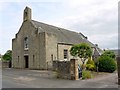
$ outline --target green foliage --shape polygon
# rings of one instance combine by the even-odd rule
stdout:
[[[91,56],[92,54],[92,50],[90,46],[88,44],[84,43],[80,43],[80,44],[75,45],[71,48],[70,53],[72,56],[76,56],[76,55],[80,57],[81,58],[87,58]]]
[[[91,71],[85,70],[83,70],[82,73],[82,79],[88,79],[92,78],[92,74]]]
[[[98,69],[100,72],[110,72],[111,73],[115,71],[117,67],[117,66],[114,59],[108,56],[104,55],[100,56],[98,60],[99,60]]]
[[[76,56],[78,52],[78,45],[73,45],[71,48],[70,53],[72,56]]]
[[[10,50],[8,50],[2,57],[3,60],[8,61],[12,60],[12,51]]]
[[[86,43],[82,43],[78,45],[79,49],[78,50],[78,56],[81,58],[86,58],[91,57],[92,53],[91,47],[87,44]]]
[[[115,61],[115,53],[109,50],[108,50],[104,51],[104,52],[98,59],[99,63],[98,66],[98,70],[102,72],[110,72],[111,73],[115,71],[117,67],[117,65]]]
[[[72,56],[78,56],[80,59],[81,57],[81,59],[84,65],[85,60],[90,57],[91,57],[92,53],[92,49],[91,49],[90,45],[89,45],[86,43],[82,43],[75,45],[71,48],[70,53]]]
[[[96,70],[95,69],[95,66],[91,64],[86,64],[86,69],[92,71]]]
[[[90,59],[92,58],[89,58],[86,64],[90,64],[94,65],[95,64],[93,60]]]
[[[86,64],[86,69],[92,71],[94,71],[96,67],[94,61],[89,58]]]
[[[103,52],[105,53],[102,54],[102,56],[108,56],[114,59],[115,59],[115,53],[113,51],[107,50]]]

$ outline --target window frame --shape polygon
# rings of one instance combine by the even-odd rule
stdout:
[[[64,53],[63,51],[64,55],[64,59],[68,59],[68,49],[64,49]]]
[[[28,50],[29,49],[29,45],[28,40],[29,42],[28,37],[25,37],[24,40],[24,50]]]

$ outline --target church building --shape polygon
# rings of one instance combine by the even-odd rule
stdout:
[[[84,42],[90,44],[93,49],[94,52],[97,52],[98,57],[101,51],[97,46],[89,41],[88,40],[86,36],[85,36],[81,33],[79,33],[68,30],[58,27],[47,24],[33,20],[32,19],[32,12],[30,8],[28,7],[26,7],[23,14],[23,22],[17,34],[16,34],[14,39],[12,39],[12,67],[14,68],[18,68],[25,69],[23,68],[34,69],[52,69],[52,62],[55,60],[69,60],[72,58],[73,58],[70,54],[70,50],[72,46],[72,45],[77,44]],[[93,56],[95,55],[93,52]]]

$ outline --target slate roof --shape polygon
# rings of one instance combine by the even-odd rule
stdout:
[[[57,36],[58,42],[59,43],[73,44],[77,44],[83,42],[87,43],[91,45],[91,47],[95,47],[95,45],[91,43],[91,42],[87,40],[85,36],[81,33],[73,32],[75,31],[70,31],[65,29],[50,25],[43,23],[37,21],[31,20],[32,24],[36,27],[39,28],[39,32],[53,33],[54,34]]]
[[[102,55],[103,51],[99,48],[96,46],[94,51],[92,55],[94,55],[96,57]]]

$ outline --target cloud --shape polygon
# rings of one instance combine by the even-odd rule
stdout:
[[[81,0],[79,2],[73,3],[71,1],[70,6],[72,8],[71,12],[67,12],[70,13],[69,15],[65,17],[58,20],[58,22],[62,22],[61,23],[57,23],[58,25],[69,29],[74,31],[81,32],[87,36],[88,36],[88,39],[94,43],[95,43],[99,44],[101,48],[118,48],[118,16],[117,1],[111,0],[112,1],[106,0],[107,1],[100,0],[102,1],[95,2],[95,0],[91,0],[93,1],[90,3],[85,3],[83,0],[84,4],[81,5]],[[73,4],[73,9],[72,7]]]
[[[32,8],[32,18],[35,20],[53,25],[61,27],[78,32],[81,32],[87,36],[89,40],[95,43],[99,44],[100,47],[105,48],[117,48],[117,38],[118,40],[117,31],[117,23],[118,17],[117,19],[117,14],[118,8],[117,10],[118,1],[116,0],[51,0],[32,0],[28,2],[28,0],[26,1],[16,0],[12,0],[8,2],[8,0],[3,0],[5,1],[0,1],[0,13],[3,13],[1,14],[0,15],[0,25],[2,28],[0,27],[0,34],[1,32],[0,36],[2,39],[0,43],[1,46],[0,47],[3,47],[1,51],[0,49],[0,53],[4,53],[9,49],[11,49],[11,40],[15,35],[18,31],[22,23],[23,15],[23,11],[26,5]]]

